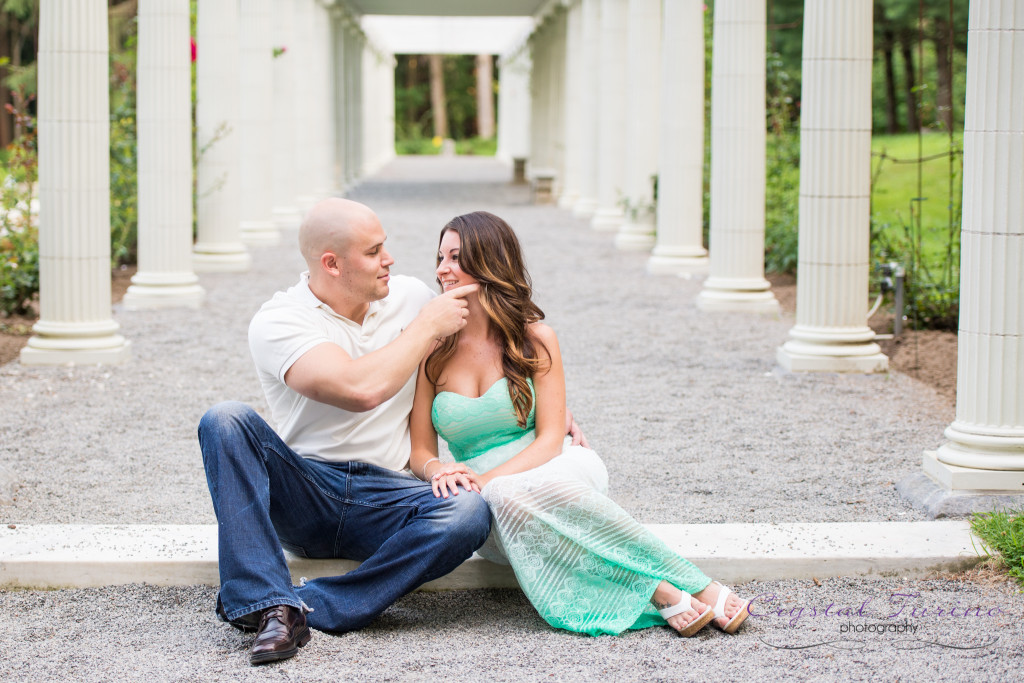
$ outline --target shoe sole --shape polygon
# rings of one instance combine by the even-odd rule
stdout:
[[[250,655],[250,665],[258,665],[288,659],[293,657],[297,654],[298,648],[304,647],[311,639],[311,634],[309,628],[305,627],[297,636],[297,643],[295,647],[284,650],[254,654]]]
[[[715,618],[715,613],[709,606],[698,618],[689,624],[683,629],[677,632],[682,637],[692,637]]]

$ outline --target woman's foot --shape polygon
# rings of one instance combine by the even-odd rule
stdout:
[[[718,628],[729,633],[734,633],[746,618],[749,601],[742,600],[729,589],[716,581],[712,581],[704,590],[694,594],[694,597],[710,605],[715,605],[716,618],[712,621]],[[723,590],[725,594],[724,606],[719,604]]]
[[[668,582],[661,581],[650,601],[664,614],[677,608],[683,600],[689,598],[689,609],[684,609],[670,616],[665,617],[668,625],[681,635],[691,636],[710,620],[709,615],[709,606],[702,601],[685,593]]]

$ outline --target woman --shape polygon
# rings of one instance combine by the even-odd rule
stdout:
[[[688,637],[710,622],[729,633],[735,632],[747,615],[747,604],[678,555],[606,497],[607,472],[599,457],[589,449],[572,445],[564,435],[566,419],[564,373],[556,335],[542,320],[543,312],[531,301],[531,285],[514,231],[501,219],[484,211],[455,217],[441,232],[436,275],[443,290],[479,282],[479,293],[469,296],[467,327],[438,343],[421,364],[411,422],[412,440],[411,470],[434,486],[435,496],[459,495],[458,487],[483,494],[492,511],[492,534],[481,552],[488,559],[510,562],[525,593],[542,617],[554,627],[595,635],[666,624]],[[443,463],[438,459],[437,434],[447,441],[456,463]]]

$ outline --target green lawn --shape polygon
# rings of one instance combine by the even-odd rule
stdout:
[[[874,135],[872,141],[872,168],[874,180],[872,191],[872,215],[875,223],[882,228],[886,237],[895,242],[908,242],[908,230],[920,211],[922,259],[930,263],[944,258],[950,238],[950,222],[954,233],[958,234],[960,226],[960,199],[962,183],[962,160],[958,153],[951,168],[949,158],[949,137],[943,134],[932,133],[921,136],[920,156],[918,135],[913,134],[891,135]],[[954,139],[955,149],[959,152],[963,136],[957,135]],[[919,193],[918,179],[919,167],[921,176]],[[926,160],[917,163],[919,156]],[[949,185],[952,176],[952,193]],[[952,220],[950,213],[951,205],[953,209]]]

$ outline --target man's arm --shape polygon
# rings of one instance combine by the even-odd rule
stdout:
[[[421,359],[435,340],[451,335],[465,326],[468,309],[464,297],[479,288],[477,284],[461,287],[434,298],[428,302],[414,320],[394,341],[367,355],[353,359],[343,349],[332,343],[319,344],[304,354],[290,366],[284,377],[286,385],[305,397],[352,412],[364,412],[375,408],[395,395],[415,372]]]

